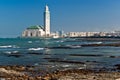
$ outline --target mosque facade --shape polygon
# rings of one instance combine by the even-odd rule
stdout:
[[[44,14],[44,26],[37,25],[33,26],[31,26],[25,29],[22,34],[22,37],[50,37],[51,36],[50,29],[50,13],[49,8],[46,4]]]

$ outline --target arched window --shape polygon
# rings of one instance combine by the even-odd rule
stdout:
[[[39,35],[41,36],[41,31],[39,31]]]
[[[32,38],[33,35],[31,31],[30,35]]]
[[[28,36],[28,32],[26,31],[25,33],[25,37],[27,37]]]
[[[36,33],[36,37],[38,37],[39,36],[39,32],[37,31]]]

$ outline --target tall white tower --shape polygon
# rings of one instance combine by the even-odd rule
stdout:
[[[50,36],[50,12],[48,6],[46,4],[44,14],[44,23],[45,35],[46,37]]]

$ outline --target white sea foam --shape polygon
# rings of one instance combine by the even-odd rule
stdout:
[[[8,45],[4,46],[0,46],[0,48],[11,48],[13,46],[11,45]]]
[[[102,42],[97,42],[97,44],[102,44]]]
[[[7,51],[4,53],[8,54],[17,53],[20,51]]]
[[[30,48],[27,50],[34,51],[43,50],[45,48]]]
[[[102,44],[104,42],[90,42],[92,43],[87,43],[90,44]]]
[[[20,51],[14,51],[11,53],[18,53]]]
[[[78,69],[85,69],[83,67],[79,67]]]
[[[61,67],[70,67],[70,65],[64,65]]]
[[[71,48],[80,48],[82,46],[71,46]]]
[[[15,54],[19,52],[20,51],[13,51],[9,52],[11,51],[6,51],[5,54]]]
[[[16,48],[21,48],[18,46],[14,45],[11,47]]]
[[[11,54],[13,52],[8,51],[4,52],[7,54]]]
[[[76,45],[66,45],[67,47],[76,48],[80,48],[82,46]]]
[[[28,43],[32,43],[32,41],[28,41]]]
[[[15,45],[2,45],[4,46],[0,46],[0,48],[21,48]]]
[[[36,66],[37,66],[40,64],[38,63],[33,64]]]
[[[57,43],[61,43],[65,41],[62,40],[60,41],[56,41]]]

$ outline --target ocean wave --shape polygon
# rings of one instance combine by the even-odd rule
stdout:
[[[65,46],[61,46],[49,47],[44,47],[47,49],[78,49],[82,47],[79,45],[67,45]]]
[[[67,47],[74,48],[80,48],[82,46],[78,45],[66,45]]]
[[[6,51],[5,54],[15,54],[19,53],[19,51]]]
[[[90,42],[92,43],[87,43],[90,44],[102,44],[104,42]]]
[[[7,57],[14,57],[18,58],[24,56],[23,54],[22,54],[18,51],[13,51],[9,52],[11,51],[6,51],[5,54]]]
[[[0,48],[21,48],[19,46],[13,45],[2,45],[4,46],[0,46]]]
[[[13,52],[7,51],[3,53],[7,54],[11,54]]]
[[[13,53],[16,54],[14,53],[19,53],[19,51],[12,51],[12,53]]]
[[[30,48],[27,50],[31,51],[35,51],[42,50],[45,48]]]
[[[82,46],[71,46],[71,48],[80,48]]]
[[[56,41],[56,43],[61,43],[65,41],[62,40],[60,41]]]
[[[11,47],[16,48],[21,48],[18,46],[14,45]]]
[[[14,46],[11,45],[8,45],[4,46],[0,46],[0,48],[10,48]]]
[[[29,44],[33,43],[31,42],[33,41],[28,41]]]
[[[62,65],[62,67],[70,67],[72,65],[69,65],[65,64],[67,65]]]

